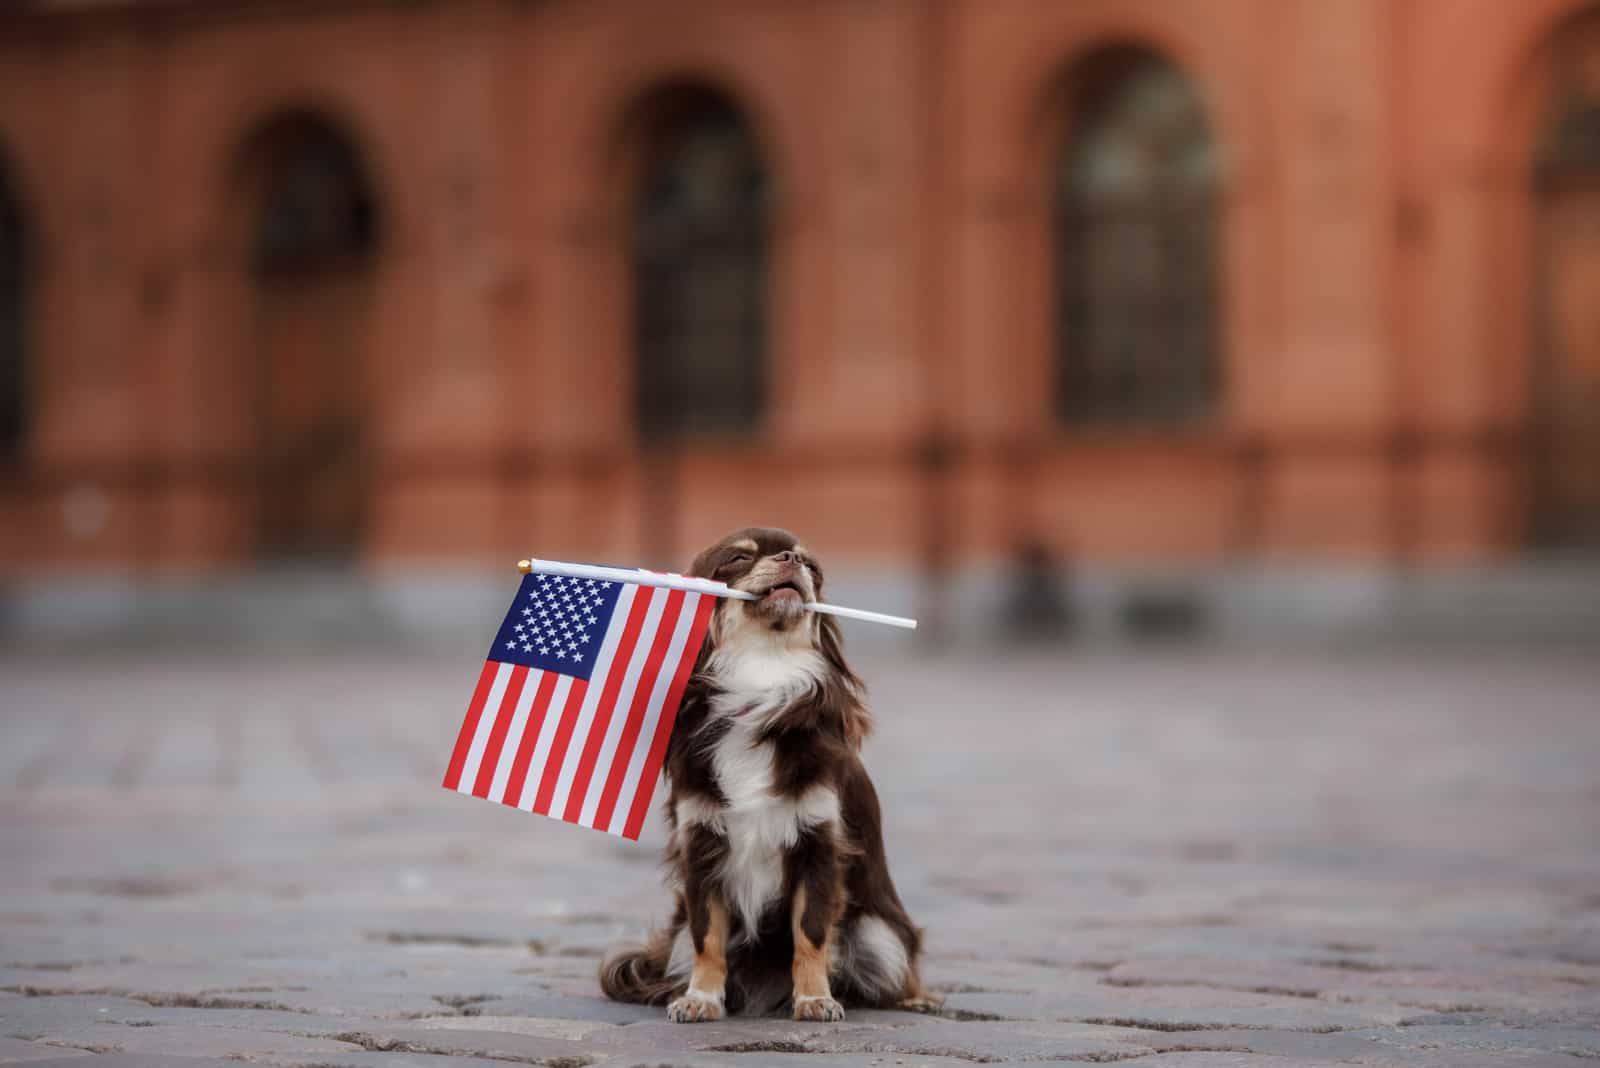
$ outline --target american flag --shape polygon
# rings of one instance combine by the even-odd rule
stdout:
[[[528,573],[495,639],[472,697],[443,782],[445,788],[633,839],[640,833],[686,683],[702,644],[716,598],[706,594],[621,582]]]

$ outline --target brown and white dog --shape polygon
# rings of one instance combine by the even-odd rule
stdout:
[[[787,531],[755,527],[734,533],[697,556],[690,573],[760,595],[759,601],[721,600],[679,713],[665,762],[671,787],[664,811],[671,831],[664,864],[677,903],[671,922],[644,947],[611,956],[600,968],[601,987],[613,1000],[667,1005],[670,1019],[681,1022],[717,1020],[727,1012],[767,1013],[788,1001],[796,1020],[840,1020],[841,1003],[927,1011],[939,1004],[921,986],[918,964],[922,934],[906,914],[887,869],[876,792],[857,754],[871,724],[860,681],[844,661],[837,621],[803,607],[821,596],[823,576],[814,556]]]

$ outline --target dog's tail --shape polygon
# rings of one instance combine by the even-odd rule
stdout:
[[[602,990],[611,999],[623,1002],[657,1005],[664,1004],[683,991],[686,985],[683,978],[669,975],[669,965],[678,924],[664,930],[656,932],[644,947],[634,947],[613,953],[606,958],[600,967],[599,979]]]

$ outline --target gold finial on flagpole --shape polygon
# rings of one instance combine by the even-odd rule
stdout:
[[[520,573],[527,574],[532,571],[532,562],[528,559],[518,560],[517,567]]]

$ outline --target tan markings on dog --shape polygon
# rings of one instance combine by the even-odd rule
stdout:
[[[748,538],[743,538],[730,543],[729,548],[742,549],[754,553],[759,551],[759,545],[755,540]]]
[[[727,975],[726,949],[729,923],[727,910],[719,900],[713,897],[707,904],[709,920],[708,929],[701,948],[695,955],[688,990],[668,1006],[668,1017],[677,1022],[696,1022],[720,1020],[725,1014],[724,994]]]
[[[796,893],[791,914],[794,951],[792,966],[793,994],[793,1019],[831,1021],[844,1019],[843,1009],[831,995],[828,978],[831,925],[820,946],[813,943],[804,931],[802,921],[805,912],[806,890],[802,886]]]
[[[704,992],[722,993],[727,977],[726,947],[729,922],[726,908],[719,899],[713,898],[708,904],[709,926],[701,951],[696,953],[694,966],[691,975],[690,988]]]

